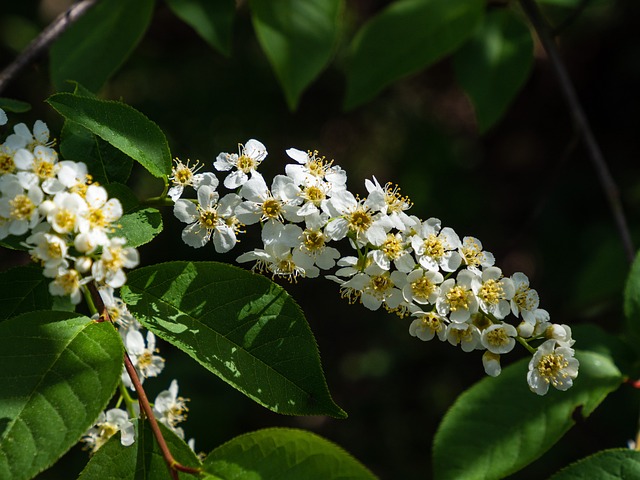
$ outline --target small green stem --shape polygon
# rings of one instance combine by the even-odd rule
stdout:
[[[525,339],[519,336],[515,336],[516,340],[528,350],[532,355],[536,353],[536,349],[533,347],[531,347]]]

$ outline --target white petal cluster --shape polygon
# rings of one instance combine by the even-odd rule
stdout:
[[[135,267],[139,262],[138,251],[127,246],[124,238],[116,236],[118,219],[124,214],[119,199],[109,198],[106,189],[92,181],[84,162],[60,161],[49,139],[49,130],[44,122],[36,121],[32,130],[22,123],[14,126],[13,132],[0,146],[0,240],[13,236],[24,236],[23,241],[33,258],[42,264],[44,276],[52,279],[48,290],[53,295],[68,296],[75,305],[82,300],[82,286],[93,280],[97,285],[118,288],[127,280],[123,269]]]
[[[266,147],[256,140],[251,140],[236,154],[220,153],[213,165],[220,172],[233,171],[224,181],[225,188],[237,190],[222,197],[217,191],[218,181],[196,187],[197,200],[176,200],[174,211],[179,220],[189,224],[183,232],[183,241],[194,247],[201,247],[212,239],[217,251],[226,252],[234,246],[242,226],[260,224],[263,247],[239,255],[237,262],[253,262],[253,269],[292,281],[305,277],[316,278],[323,270],[326,277],[339,284],[341,296],[351,303],[360,303],[369,310],[383,308],[402,317],[413,317],[408,329],[411,335],[426,341],[436,337],[468,352],[480,350],[486,373],[494,377],[501,372],[500,357],[513,349],[518,341],[534,352],[536,343],[554,340],[557,349],[569,348],[572,341],[569,328],[550,323],[548,311],[539,308],[539,298],[524,272],[506,276],[495,264],[494,255],[484,249],[480,240],[472,236],[461,236],[436,218],[423,219],[407,214],[412,202],[400,193],[400,188],[389,183],[382,185],[375,177],[365,181],[366,197],[360,197],[347,189],[347,172],[315,152],[290,148],[285,152],[295,162],[285,165],[285,175],[277,175],[270,184],[255,170],[266,156]],[[529,378],[531,389],[537,393],[546,392],[541,384],[567,389],[577,372],[577,361],[564,350],[558,350],[566,362],[558,360],[558,372],[550,366],[532,368]],[[547,342],[543,354],[535,353],[536,365],[551,364]],[[333,245],[339,243],[350,250],[344,254]],[[337,266],[333,275],[326,272]]]
[[[127,412],[118,408],[114,408],[101,413],[94,426],[83,436],[82,440],[85,444],[85,448],[94,453],[116,433],[120,431],[120,441],[123,446],[131,446],[134,442],[135,428]]]

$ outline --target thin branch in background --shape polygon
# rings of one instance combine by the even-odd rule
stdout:
[[[61,14],[47,27],[17,56],[15,60],[4,69],[0,74],[0,92],[4,91],[6,87],[17,75],[24,68],[38,56],[46,50],[58,37],[100,0],[83,0],[76,3],[65,12]]]
[[[629,262],[633,262],[635,255],[635,250],[620,199],[620,194],[606,163],[602,152],[596,140],[561,57],[557,47],[553,40],[549,27],[543,18],[537,5],[534,0],[520,0],[520,4],[535,30],[547,54],[553,69],[558,79],[562,93],[567,103],[577,130],[582,138],[588,155],[594,166],[608,202],[619,234],[621,238],[625,254]]]
[[[592,0],[582,0],[563,21],[552,29],[551,33],[553,37],[556,37],[577,20],[582,14],[591,1]]]

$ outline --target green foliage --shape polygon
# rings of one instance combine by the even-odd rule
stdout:
[[[622,376],[614,364],[606,357],[590,352],[577,352],[576,357],[580,362],[580,372],[572,388],[564,392],[552,390],[545,396],[539,397],[532,394],[525,381],[529,359],[524,359],[504,369],[499,377],[483,379],[459,397],[443,419],[434,440],[434,462],[435,478],[439,480],[452,479],[460,480],[490,478],[501,478],[517,471],[537,459],[557,442],[575,423],[575,415],[588,416],[622,381]]]
[[[22,113],[29,111],[31,109],[31,105],[29,103],[13,99],[8,98],[0,97],[0,107],[7,112]]]
[[[98,91],[130,55],[148,27],[155,4],[154,0],[138,0],[134,2],[127,0],[102,0],[60,36],[51,49],[51,78],[56,90],[64,90],[67,80],[73,80],[85,85],[90,91]]]
[[[94,180],[103,185],[113,182],[125,183],[129,177],[133,162],[131,158],[79,124],[71,121],[65,121],[61,134],[60,152],[66,160],[81,161],[85,163]]]
[[[112,397],[122,371],[122,343],[112,324],[98,323],[73,313],[39,311],[24,314],[0,323],[0,363],[3,367],[0,373],[0,419],[0,478],[27,479],[49,466],[80,439]]]
[[[138,162],[153,175],[157,177],[163,177],[169,174],[171,170],[171,156],[166,138],[158,126],[140,112],[125,104],[118,102],[102,100],[65,93],[59,93],[48,98],[47,102],[62,115],[67,119],[80,125],[107,142]]]
[[[291,109],[295,108],[303,91],[318,75],[325,67],[331,58],[339,33],[338,17],[341,10],[341,0],[278,0],[250,0],[253,22],[257,37],[281,84],[288,104]]]
[[[226,479],[237,478],[252,480],[277,478],[281,480],[318,480],[333,479],[370,480],[376,478],[371,472],[340,447],[312,433],[300,430],[277,428],[271,428],[250,433],[237,437],[212,451],[203,463],[205,470]]]
[[[78,478],[80,480],[171,480],[171,476],[157,442],[147,421],[139,420],[136,423],[136,432],[134,444],[126,447],[121,445],[119,433],[115,435],[92,456],[89,462]],[[174,458],[183,465],[195,468],[200,467],[200,463],[194,452],[178,436],[163,425],[159,424],[161,431]]]
[[[488,12],[483,21],[466,44],[456,52],[453,58],[456,75],[459,82],[473,102],[480,132],[485,132],[500,119],[528,77],[533,63],[533,41],[528,27],[510,10],[502,9]]]
[[[624,293],[624,312],[625,312],[627,328],[636,338],[640,338],[640,255],[637,255],[631,267],[627,280]]]
[[[344,107],[351,109],[371,99],[394,81],[431,65],[456,49],[470,36],[483,17],[484,5],[483,0],[462,0],[455,2],[448,0],[398,0],[366,23],[356,35],[351,45],[350,62],[347,69],[347,89]]]
[[[190,25],[208,44],[225,55],[229,57],[231,49],[231,39],[232,27],[235,11],[235,0],[219,0],[215,1],[205,0],[167,0],[167,3],[174,13],[186,23]]]
[[[112,234],[115,236],[121,236],[127,238],[127,245],[133,247],[138,247],[149,242],[163,230],[162,216],[159,211],[154,208],[141,206],[134,194],[127,186],[115,183],[111,183],[105,187],[110,197],[115,197],[119,199],[123,208],[123,215],[118,222],[119,228]]]
[[[283,289],[266,278],[229,265],[213,262],[192,263],[188,262],[171,262],[135,270],[129,275],[127,284],[122,290],[122,297],[136,317],[143,325],[160,337],[184,351],[210,371],[258,403],[278,413],[301,415],[321,414],[342,417],[347,416],[332,400],[326,385],[315,340],[300,309]]]
[[[48,285],[51,280],[46,278],[42,275],[42,268],[35,266],[25,266],[14,268],[0,273],[0,303],[3,307],[0,311],[0,321],[16,316],[22,313],[40,310],[59,310],[54,307],[54,298],[48,293]]]
[[[640,478],[640,452],[627,449],[612,449],[602,451],[579,461],[567,467],[551,477],[549,480],[589,480],[597,478],[599,480],[623,480],[636,478]]]

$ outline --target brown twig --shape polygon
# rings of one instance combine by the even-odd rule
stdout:
[[[4,90],[9,82],[36,57],[51,45],[60,35],[100,0],[83,0],[74,4],[65,12],[61,14],[47,27],[17,56],[15,60],[4,69],[0,74],[0,93]]]
[[[610,173],[602,152],[596,140],[569,76],[547,24],[543,18],[537,5],[534,0],[520,0],[520,4],[535,30],[547,54],[553,69],[558,79],[562,93],[568,105],[576,127],[584,143],[587,153],[595,168],[611,210],[620,236],[627,259],[631,262],[635,259],[635,250],[620,199],[620,193]]]
[[[183,465],[176,461],[171,453],[159,427],[158,423],[136,370],[126,350],[124,356],[124,365],[136,392],[141,410],[143,411],[149,422],[150,427],[158,444],[171,475],[174,480],[179,480],[179,471],[196,475],[200,474],[201,470]],[[98,310],[100,316],[98,321],[111,321],[108,311],[102,299],[94,282],[90,282],[88,286],[92,299]]]

